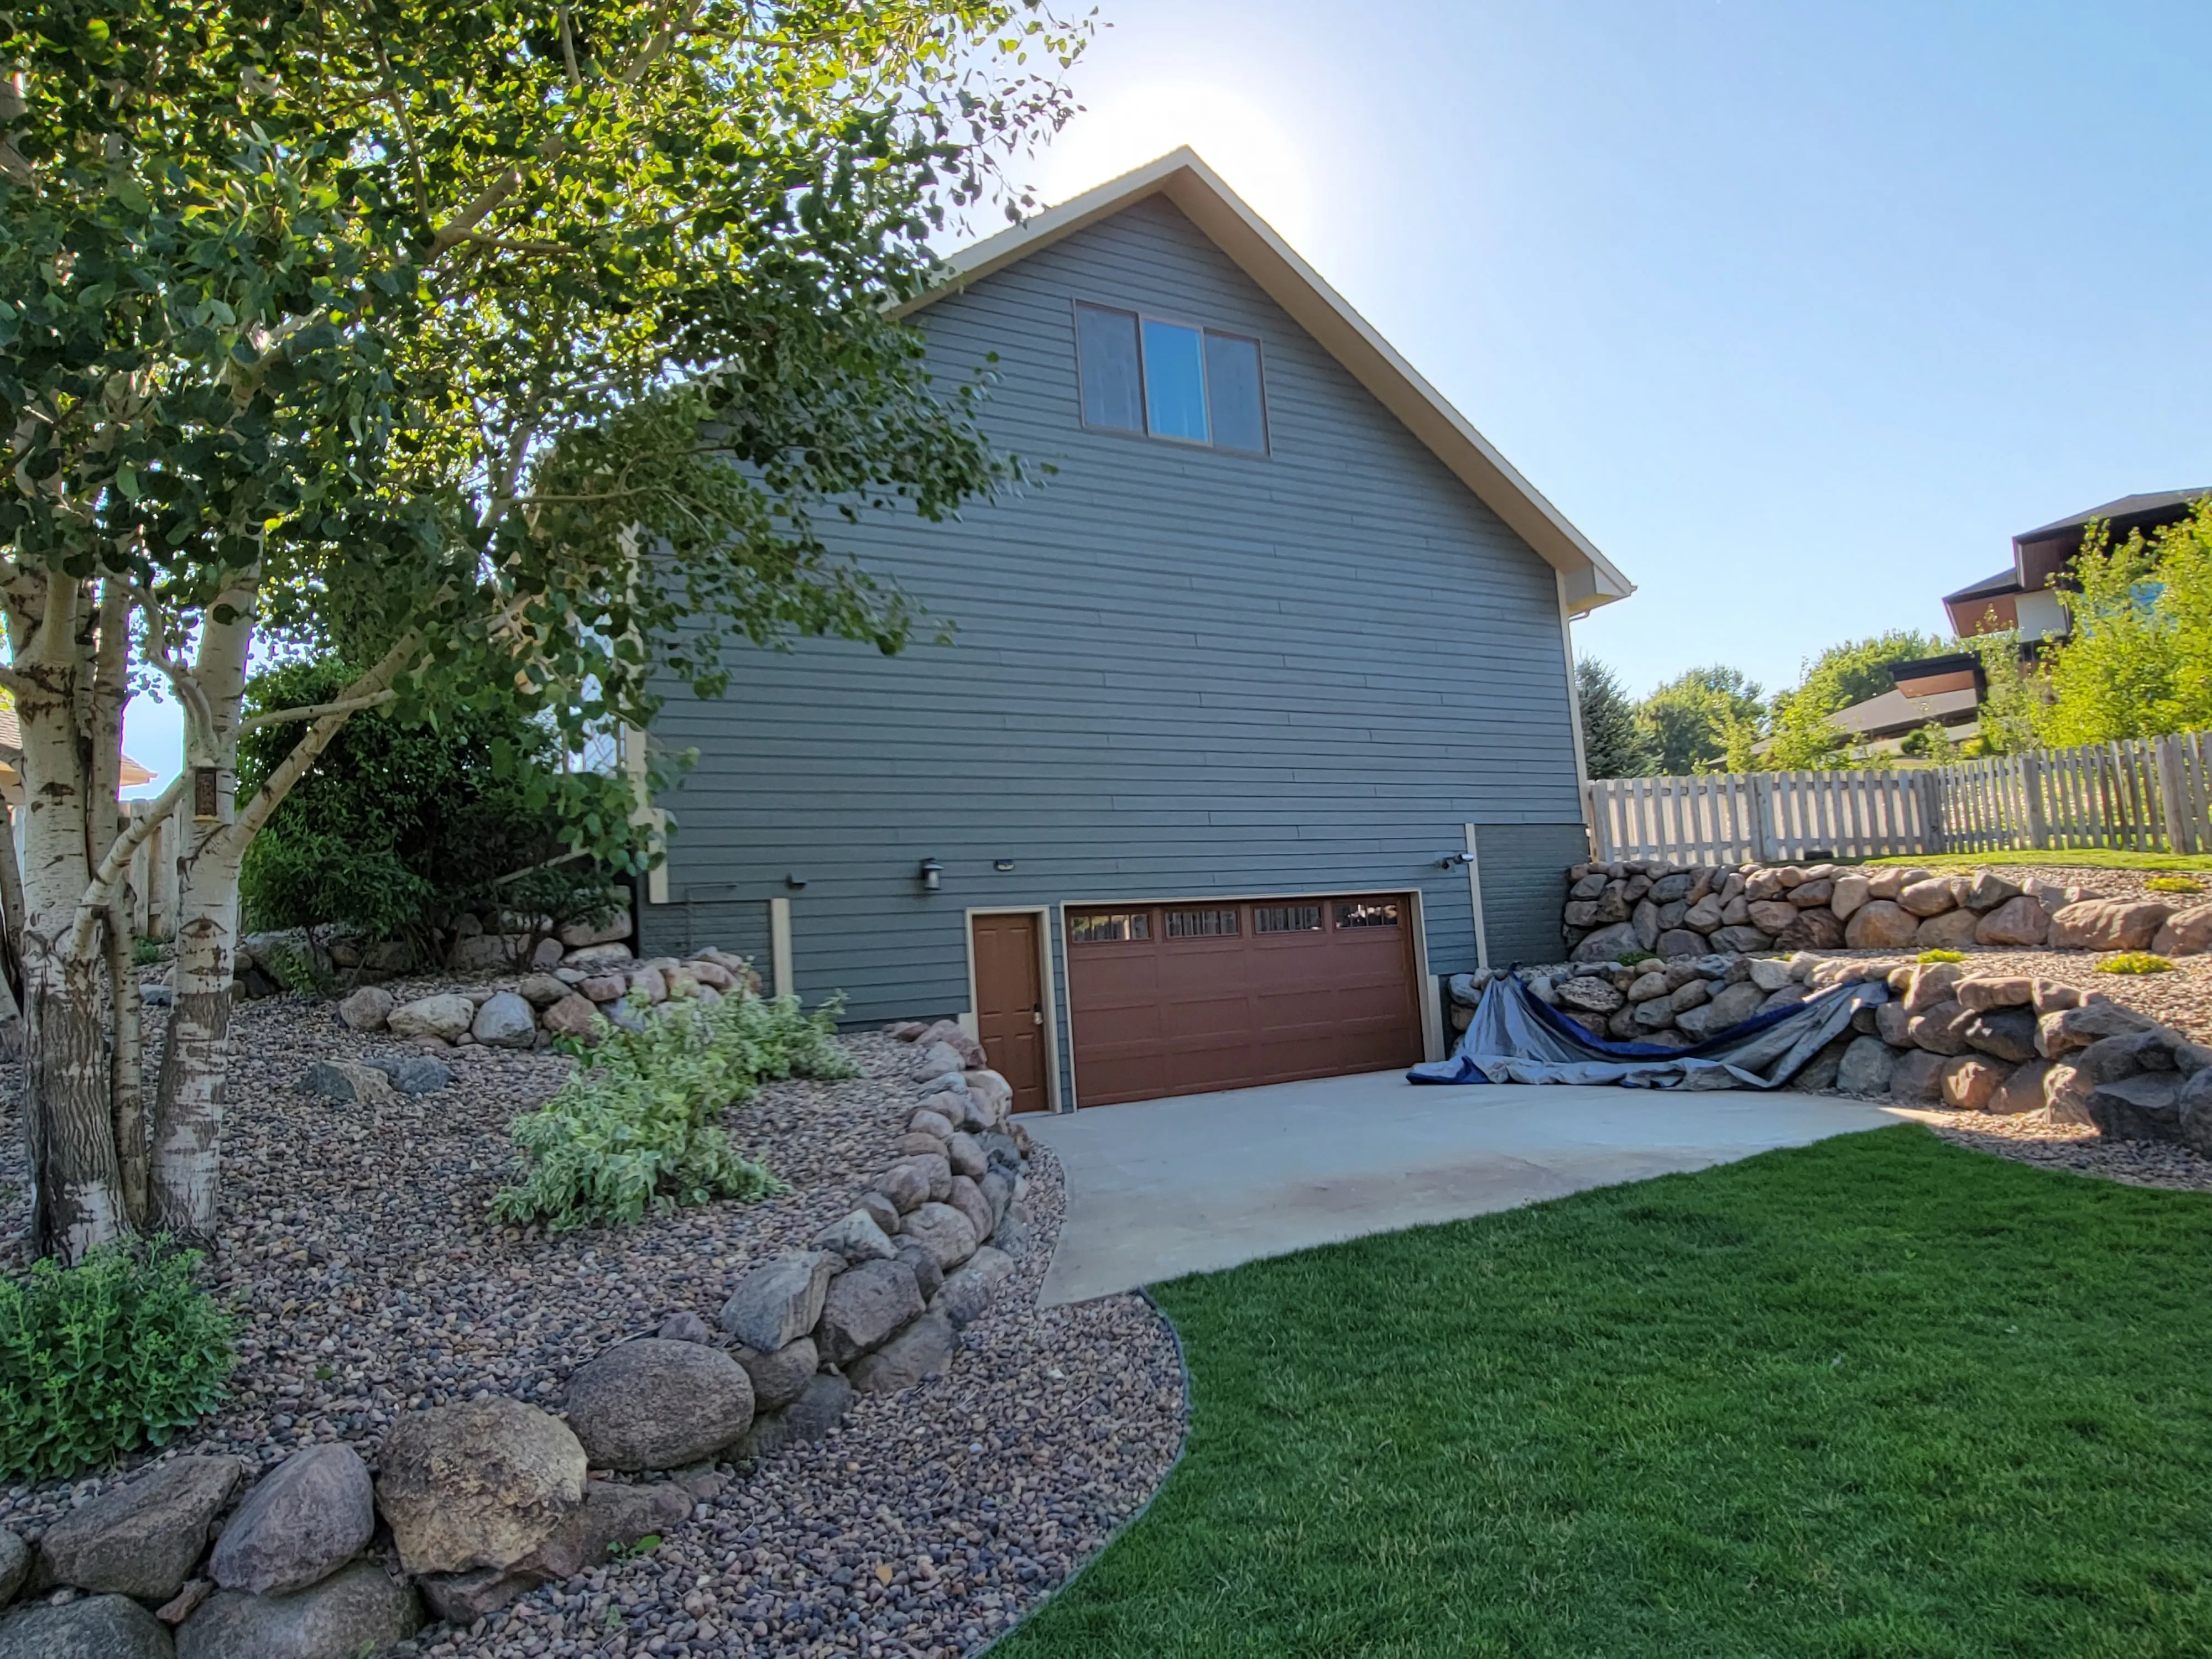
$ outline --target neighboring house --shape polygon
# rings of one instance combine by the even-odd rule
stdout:
[[[1568,618],[1631,592],[1630,583],[1192,154],[1182,150],[957,255],[951,280],[908,308],[945,378],[960,380],[994,353],[999,381],[984,422],[994,441],[1058,470],[1043,486],[940,526],[883,515],[840,531],[842,546],[957,629],[950,646],[922,638],[895,659],[832,641],[738,656],[726,700],[672,702],[653,738],[701,761],[668,805],[679,824],[638,915],[647,953],[714,941],[753,956],[778,991],[847,994],[848,1020],[956,1014],[975,1029],[1025,1110],[1090,1104],[1404,1065],[1444,1048],[1437,977],[1489,963],[1559,958],[1560,872],[1588,854]]]
[[[11,704],[0,703],[0,803],[13,810],[23,805],[23,788],[19,769],[21,757],[20,728],[16,714]],[[120,758],[119,783],[122,787],[136,787],[153,781],[156,775],[125,753]]]
[[[2011,567],[1943,598],[1954,631],[1960,638],[2017,628],[2023,647],[2045,638],[2063,638],[2070,631],[2063,594],[2070,585],[2070,567],[2093,521],[2106,522],[2116,544],[2136,531],[2145,532],[2182,520],[2210,490],[2197,489],[2127,496],[2014,537]]]
[[[1986,681],[1980,659],[1970,652],[1891,665],[1892,690],[1831,714],[1829,722],[1847,735],[1856,757],[1900,754],[1905,737],[1934,723],[1955,744],[1976,734],[1981,706],[1986,696]]]

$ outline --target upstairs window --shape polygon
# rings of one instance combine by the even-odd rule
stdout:
[[[1076,309],[1083,418],[1086,425],[1255,454],[1268,452],[1260,345],[1253,339],[1121,310],[1079,303]]]

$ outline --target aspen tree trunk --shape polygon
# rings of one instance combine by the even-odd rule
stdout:
[[[174,940],[173,1005],[157,1081],[151,1187],[153,1224],[161,1231],[198,1241],[210,1238],[216,1227],[223,1111],[227,1093],[228,1020],[238,921],[238,886],[244,845],[234,836],[238,740],[258,572],[249,572],[212,607],[204,625],[192,677],[202,701],[199,719],[187,720],[187,822]],[[212,800],[200,779],[212,773]]]
[[[106,1028],[107,963],[97,931],[88,951],[79,909],[90,878],[87,814],[102,810],[88,799],[87,732],[89,611],[85,586],[64,574],[46,577],[44,602],[36,622],[18,627],[14,673],[24,785],[21,960],[25,983],[26,1096],[24,1118],[32,1182],[32,1247],[70,1260],[129,1231],[112,1130],[112,1066]]]

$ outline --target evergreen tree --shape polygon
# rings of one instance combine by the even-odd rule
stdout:
[[[1588,775],[1595,780],[1647,775],[1655,769],[1653,757],[1638,722],[1636,707],[1611,669],[1595,659],[1583,659],[1577,665],[1578,697]]]

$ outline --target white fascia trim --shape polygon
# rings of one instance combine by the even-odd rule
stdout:
[[[1435,388],[1187,146],[957,252],[943,260],[947,279],[896,309],[904,318],[1154,193],[1166,196],[1486,504],[1565,578],[1569,614],[1577,616],[1634,592],[1634,586]]]

